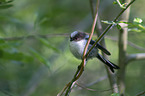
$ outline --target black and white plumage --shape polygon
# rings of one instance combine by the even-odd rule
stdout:
[[[70,40],[70,50],[75,57],[79,59],[82,59],[83,54],[85,46],[89,37],[89,35],[87,33],[83,32],[73,31],[75,32],[71,33]],[[98,53],[98,49],[99,49],[105,53],[107,55],[111,55],[109,51],[103,47],[98,43],[96,45],[89,54],[87,58],[87,60],[91,58],[97,57],[97,58],[109,67],[112,72],[114,72],[114,69],[119,69],[119,67],[103,57],[102,55]],[[96,41],[91,40],[89,46],[88,45],[88,50],[90,49],[95,42]]]

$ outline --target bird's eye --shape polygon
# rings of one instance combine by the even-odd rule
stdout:
[[[74,40],[78,40],[78,38],[76,37],[74,37]]]
[[[74,38],[70,37],[70,41],[78,40],[78,38],[76,37],[72,37]]]

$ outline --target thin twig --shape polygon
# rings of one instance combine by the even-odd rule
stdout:
[[[135,96],[141,96],[145,94],[145,91],[143,91],[139,93]]]
[[[69,35],[68,33],[63,33],[65,34],[53,34],[41,35],[37,34],[39,35],[32,35],[26,36],[14,37],[0,38],[0,40],[9,41],[21,40],[26,39],[33,39],[37,37],[45,38],[56,37],[63,37],[61,36],[66,37],[70,36]]]
[[[106,79],[107,79],[107,75],[102,77],[101,77],[95,81],[85,85],[84,84],[85,88],[88,87],[89,87],[98,83]],[[83,88],[78,88],[77,90],[81,90]],[[78,82],[76,82],[76,83],[79,87]],[[71,90],[74,92],[75,90]],[[86,88],[89,89],[91,88]],[[94,90],[93,88],[92,90]],[[80,85],[80,87],[81,87],[81,86]]]
[[[96,84],[97,83],[104,80],[108,78],[107,74],[106,76],[101,77],[95,81],[90,83],[84,86],[89,87]]]
[[[85,55],[86,55],[89,44],[93,35],[96,24],[97,19],[98,15],[98,11],[97,10],[95,17],[95,19],[94,19],[91,33],[89,36],[89,38],[86,45],[85,44],[85,48],[83,54],[82,63],[80,65],[81,68],[78,68],[78,71],[76,72],[77,76],[76,74],[77,77],[74,77],[70,83],[70,84],[67,90],[66,89],[66,93],[65,96],[69,96],[68,95],[70,92],[73,82],[77,80],[82,74],[84,69],[84,67],[86,63],[86,59]],[[98,1],[97,3],[99,4],[99,0]],[[96,9],[98,10],[98,8]]]
[[[95,90],[90,88],[86,88],[88,87],[82,85],[77,82],[76,83],[77,85],[83,89],[85,89],[91,91],[97,91]]]
[[[77,85],[83,89],[85,89],[91,91],[98,92],[102,92],[111,91],[113,89],[115,88],[112,88],[104,90],[98,90],[97,88],[97,90],[89,88],[87,88],[87,87],[80,84],[76,82]]]
[[[138,53],[136,54],[131,54],[127,56],[126,63],[127,64],[132,61],[135,60],[145,60],[145,53]]]
[[[135,48],[140,50],[145,51],[145,48],[142,47],[133,43],[129,41],[127,43],[131,46]]]

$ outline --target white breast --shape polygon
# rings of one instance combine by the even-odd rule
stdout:
[[[70,44],[70,49],[72,53],[76,58],[81,59],[82,59],[83,53],[87,40],[82,40],[78,41],[71,41]]]

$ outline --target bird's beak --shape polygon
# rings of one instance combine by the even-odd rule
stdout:
[[[70,37],[70,41],[73,41],[73,38]]]

